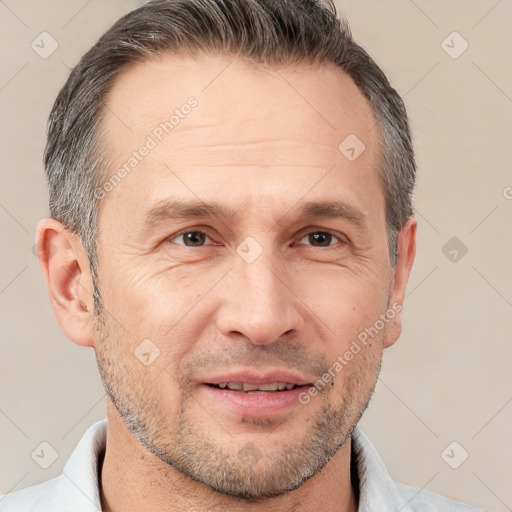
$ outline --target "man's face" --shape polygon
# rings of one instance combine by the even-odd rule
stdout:
[[[384,197],[378,174],[377,129],[369,106],[350,78],[335,68],[300,67],[257,70],[229,57],[182,59],[170,56],[136,65],[121,75],[110,93],[104,125],[106,145],[112,156],[111,173],[128,163],[129,172],[104,195],[100,207],[99,286],[104,308],[97,324],[96,352],[101,375],[120,416],[142,443],[170,466],[220,492],[247,498],[275,496],[296,488],[320,470],[350,435],[367,404],[376,382],[387,333],[386,325],[342,365],[323,392],[305,396],[309,386],[284,391],[249,393],[210,386],[224,379],[248,384],[259,376],[274,382],[311,384],[322,378],[364,330],[373,326],[388,309],[391,272],[388,255]],[[229,215],[177,216],[165,201],[217,204]],[[366,145],[357,159],[338,145],[353,133]],[[336,217],[328,214],[333,209],[307,208],[308,203],[343,203]],[[268,375],[275,370],[289,375]]]

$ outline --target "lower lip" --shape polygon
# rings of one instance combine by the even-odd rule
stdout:
[[[227,389],[222,389],[204,384],[201,386],[211,399],[215,400],[216,403],[223,403],[229,406],[232,410],[238,414],[252,416],[267,416],[276,414],[284,411],[294,405],[302,404],[299,400],[299,395],[308,389],[310,385],[299,386],[289,390],[257,394],[251,394],[240,391],[235,391]]]

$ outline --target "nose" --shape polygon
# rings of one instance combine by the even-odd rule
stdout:
[[[220,333],[229,338],[243,336],[249,339],[253,344],[264,345],[271,344],[286,334],[301,331],[303,320],[300,310],[301,300],[294,291],[289,272],[281,266],[274,263],[262,254],[257,260],[251,263],[247,263],[241,259],[236,262],[227,279],[230,285],[224,288],[224,295],[217,317],[217,327]]]

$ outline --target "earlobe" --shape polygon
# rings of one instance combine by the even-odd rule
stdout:
[[[89,347],[93,347],[93,306],[92,283],[88,258],[84,249],[78,238],[59,221],[53,218],[45,218],[40,221],[36,230],[36,250],[47,288],[50,300],[57,320],[65,335],[76,344]]]
[[[398,235],[397,242],[397,256],[395,264],[389,299],[388,308],[398,310],[387,326],[384,344],[384,349],[394,344],[401,334],[402,328],[401,316],[405,297],[406,289],[416,252],[416,238],[417,220],[412,216],[410,216]]]

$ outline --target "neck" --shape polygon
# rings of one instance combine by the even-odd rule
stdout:
[[[288,511],[313,512],[319,510],[326,512],[357,512],[357,498],[351,480],[351,439],[347,441],[321,471],[312,477],[296,490],[281,496],[256,502],[243,500],[218,493],[204,485],[189,478],[165,463],[145,448],[126,427],[109,400],[107,411],[108,426],[107,431],[107,444],[103,464],[100,470],[101,478],[100,492],[102,512],[127,512],[144,510],[186,512],[207,510],[211,512],[243,512],[248,511],[283,512]]]

